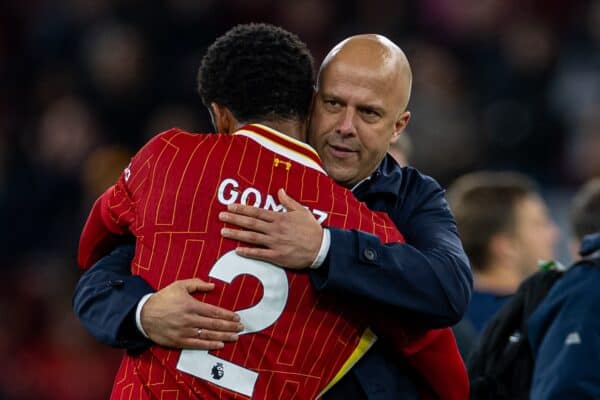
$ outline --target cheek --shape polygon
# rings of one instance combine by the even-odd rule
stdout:
[[[319,144],[322,140],[322,134],[318,131],[316,129],[316,125],[314,120],[311,124],[311,125],[310,129],[308,133],[308,142],[312,147],[317,148]]]
[[[389,147],[389,136],[379,131],[369,131],[365,130],[365,134],[360,136],[359,139],[361,142],[363,149],[372,157],[380,157],[381,155],[386,153]]]
[[[309,136],[309,142],[315,147],[319,144],[323,142],[328,131],[328,122],[326,117],[319,113],[314,113],[311,122]]]
[[[325,133],[321,131],[317,131],[319,132],[314,132],[314,133],[309,139],[309,144],[319,151],[322,150],[323,145],[325,142]]]
[[[541,256],[549,250],[552,246],[552,244],[549,236],[547,230],[538,228],[534,228],[529,230],[526,241],[525,245],[530,249],[534,249],[538,253],[537,256]]]

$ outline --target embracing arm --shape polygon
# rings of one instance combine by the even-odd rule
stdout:
[[[362,232],[330,228],[330,247],[324,264],[310,272],[315,289],[353,295],[349,300],[361,297],[390,308],[392,312],[420,323],[422,328],[435,328],[453,325],[461,319],[469,302],[472,286],[472,276],[466,255],[459,240],[454,220],[441,188],[433,179],[409,172],[397,201],[375,190],[368,193],[365,199],[369,208],[387,213],[405,237],[407,244],[383,244],[376,236]],[[243,256],[264,260],[292,269],[309,268],[321,246],[322,229],[310,212],[282,191],[278,191],[278,198],[288,211],[280,213],[238,204],[229,205],[227,212],[220,213],[219,219],[243,229],[222,229],[222,236],[256,246],[240,246],[236,251]]]
[[[75,290],[73,304],[75,312],[89,332],[103,343],[132,350],[147,346],[152,343],[144,338],[138,326],[143,329],[152,342],[165,346],[210,349],[221,348],[224,341],[238,340],[235,333],[242,330],[238,315],[230,311],[196,300],[191,294],[195,292],[212,290],[214,285],[196,278],[173,282],[149,297],[145,303],[141,303],[142,297],[155,291],[140,277],[131,275],[130,264],[134,254],[133,246],[119,248],[103,258],[121,241],[131,241],[136,227],[136,204],[135,193],[141,192],[148,183],[147,172],[163,147],[167,145],[169,136],[179,134],[175,129],[156,136],[138,152],[116,182],[95,202],[80,237],[78,260],[80,267],[86,270],[96,263],[93,267],[83,274]]]
[[[73,298],[73,308],[75,313],[90,334],[103,343],[116,347],[122,347],[130,350],[143,349],[151,345],[151,341],[145,338],[137,328],[135,324],[135,310],[140,299],[145,295],[154,291],[141,277],[131,275],[129,268],[134,252],[134,247],[130,245],[119,247],[108,255],[100,260],[90,269],[83,274],[76,286]]]
[[[314,285],[318,290],[331,290],[352,293],[395,308],[402,314],[415,318],[427,328],[434,328],[453,325],[461,319],[469,303],[472,286],[472,277],[467,257],[459,239],[454,219],[449,209],[442,190],[434,180],[419,175],[413,177],[399,204],[388,204],[378,196],[365,198],[369,206],[387,212],[406,239],[407,244],[382,244],[375,236],[357,231],[348,231],[331,228],[331,247],[324,265],[319,270],[311,272]]]
[[[199,279],[192,279],[177,281],[163,288],[151,296],[141,309],[141,324],[150,338],[145,338],[136,325],[135,314],[139,302],[147,294],[154,293],[154,289],[140,277],[131,275],[130,265],[134,252],[134,246],[121,246],[99,261],[81,277],[75,289],[73,300],[74,311],[86,329],[99,341],[112,346],[125,348],[130,351],[143,350],[154,343],[169,347],[181,348],[216,349],[223,347],[224,342],[237,340],[237,333],[243,329],[238,315],[228,310],[198,301],[191,294],[195,292],[212,290],[213,284],[204,282]],[[198,336],[198,329],[202,329],[202,334]]]

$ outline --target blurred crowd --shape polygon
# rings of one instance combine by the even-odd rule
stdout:
[[[4,225],[0,240],[0,265],[3,269],[0,294],[0,355],[5,359],[0,376],[0,399],[105,399],[121,353],[95,344],[72,315],[70,299],[77,275],[76,258],[78,236],[92,201],[115,179],[138,147],[153,135],[174,125],[192,131],[210,131],[209,117],[196,94],[196,71],[206,47],[218,36],[237,23],[256,21],[272,22],[298,34],[312,49],[317,66],[331,46],[350,34],[369,32],[383,33],[402,46],[412,65],[414,79],[410,109],[411,164],[448,186],[461,174],[480,169],[516,170],[530,175],[546,193],[569,191],[600,171],[600,0],[220,0],[27,0],[0,3],[0,214]]]

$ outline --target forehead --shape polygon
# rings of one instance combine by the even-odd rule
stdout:
[[[392,100],[397,90],[393,82],[390,82],[391,74],[379,68],[374,68],[359,62],[343,62],[333,61],[323,69],[319,81],[319,93],[370,102],[375,102],[380,103],[386,100]]]

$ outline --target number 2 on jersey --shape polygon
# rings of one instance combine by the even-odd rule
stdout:
[[[257,278],[263,287],[263,297],[258,303],[251,307],[237,311],[244,328],[240,335],[258,332],[271,326],[282,314],[288,299],[288,280],[284,270],[272,264],[266,262],[240,257],[234,251],[230,251],[217,260],[209,272],[210,277],[230,283],[238,276],[248,274]],[[210,354],[204,350],[191,350],[187,349],[182,351],[177,365],[177,369],[232,391],[251,397],[258,377],[258,373]]]

